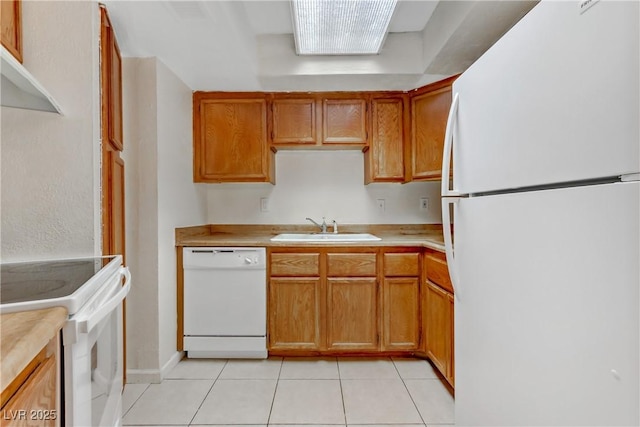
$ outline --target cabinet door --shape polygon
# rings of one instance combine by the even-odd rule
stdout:
[[[57,360],[54,355],[44,360],[29,377],[16,393],[2,409],[3,415],[2,425],[13,426],[30,426],[53,427],[58,425],[60,416],[57,403]]]
[[[22,63],[22,39],[21,4],[21,0],[0,0],[1,7],[0,14],[1,40],[2,44],[18,61]]]
[[[103,135],[110,145],[113,150],[119,151],[123,150],[122,102],[122,83],[121,58],[115,35],[106,10],[103,6],[101,9],[101,65],[102,105]]]
[[[103,255],[121,254],[125,259],[125,165],[120,156],[120,152],[111,150],[103,146],[103,175],[102,179],[103,185],[103,234]]]
[[[424,290],[425,305],[424,316],[426,351],[428,356],[440,372],[448,379],[451,374],[451,366],[453,343],[453,339],[452,334],[453,330],[452,319],[453,319],[451,294],[443,290],[431,282],[427,281]]]
[[[269,332],[269,350],[319,350],[321,346],[320,307],[321,300],[320,295],[320,278],[271,278],[269,288]]]
[[[362,145],[367,145],[367,102],[365,98],[357,99],[325,99],[323,101],[323,144]]]
[[[402,97],[382,98],[372,100],[372,134],[370,148],[365,153],[365,183],[376,182],[405,182],[404,111],[404,101]]]
[[[378,350],[378,302],[377,280],[373,278],[328,278],[327,283],[327,344],[329,350],[352,351],[373,351]]]
[[[451,86],[449,85],[411,97],[412,149],[412,180],[429,179],[439,179],[441,175],[445,129],[451,102]]]
[[[316,99],[312,98],[275,98],[272,102],[272,144],[277,145],[314,145],[318,142],[317,135]]]
[[[418,348],[419,342],[419,279],[415,277],[413,278],[389,278],[385,279],[383,289],[383,349],[388,351],[399,350],[414,350]]]
[[[109,140],[111,144],[119,150],[123,150],[122,102],[122,83],[121,58],[120,53],[113,30],[110,31],[109,78],[110,88],[109,92],[110,96],[109,111],[110,118],[109,123]]]
[[[210,98],[195,93],[194,98],[194,181],[199,182],[272,182],[271,165],[271,154],[267,142],[266,107],[266,98],[229,99],[219,98]]]

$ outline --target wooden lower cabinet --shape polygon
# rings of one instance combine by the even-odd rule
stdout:
[[[270,279],[269,296],[269,305],[270,309],[269,322],[269,347],[274,350],[281,349],[304,350],[320,350],[321,346],[320,310],[321,300],[319,278],[305,278],[284,277]]]
[[[327,283],[327,346],[329,350],[335,350],[357,352],[378,350],[378,286],[376,278],[328,278]]]
[[[28,378],[17,393],[12,397],[2,409],[3,415],[1,426],[29,426],[54,427],[58,425],[57,401],[57,365],[55,355],[44,360]]]
[[[60,396],[60,331],[49,342],[30,362],[2,392],[0,427],[20,427],[27,426],[50,427],[60,426],[61,417],[60,410],[61,405]]]
[[[446,379],[453,387],[454,381],[453,348],[453,333],[454,329],[453,318],[454,310],[453,294],[444,290],[430,281],[426,281],[423,289],[424,323],[424,333],[426,353],[429,358]]]
[[[269,249],[268,350],[274,354],[290,355],[305,354],[364,354],[419,355],[430,359],[452,386],[454,377],[453,354],[453,294],[447,288],[446,260],[443,254],[426,249],[394,247],[376,248],[308,248],[280,247]]]
[[[420,331],[420,321],[419,277],[414,277],[401,278],[385,278],[383,285],[383,333],[382,342],[383,350],[391,351],[398,350],[417,350],[419,345]]]

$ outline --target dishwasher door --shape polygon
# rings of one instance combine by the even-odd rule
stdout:
[[[184,348],[190,357],[253,357],[245,352],[250,349],[258,348],[261,355],[266,353],[266,256],[264,248],[184,248],[183,253],[184,281]]]

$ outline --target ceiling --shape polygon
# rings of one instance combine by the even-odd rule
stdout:
[[[379,55],[345,56],[296,56],[295,51],[289,0],[165,1],[105,0],[123,57],[156,57],[175,73],[193,90],[230,91],[329,91],[352,90],[408,90],[462,72],[535,5],[537,1],[508,0],[450,1],[418,0],[399,0],[390,25],[390,31]]]

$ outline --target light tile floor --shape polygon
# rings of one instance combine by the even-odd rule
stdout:
[[[270,358],[266,360],[227,360],[183,359],[161,384],[127,384],[123,396],[123,425],[168,426],[188,426],[206,425],[229,426],[301,426],[326,427],[365,425],[369,427],[418,427],[454,424],[454,400],[429,363],[425,360],[393,358]]]

